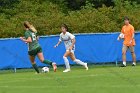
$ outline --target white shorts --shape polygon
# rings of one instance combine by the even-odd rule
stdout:
[[[71,50],[70,52],[74,54],[74,51],[76,50]],[[70,50],[65,50],[68,51]]]

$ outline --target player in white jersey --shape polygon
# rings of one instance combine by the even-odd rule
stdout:
[[[65,45],[66,51],[63,57],[66,67],[66,69],[62,72],[69,72],[71,70],[70,67],[69,62],[67,58],[69,56],[73,61],[74,62],[83,66],[86,68],[87,71],[88,69],[87,63],[85,63],[81,61],[78,59],[77,60],[74,53],[75,49],[75,45],[76,39],[75,41],[75,36],[68,32],[67,33],[68,29],[68,28],[66,24],[62,24],[61,27],[62,34],[61,32],[60,37],[60,38],[58,42],[54,47],[56,48],[63,40]]]

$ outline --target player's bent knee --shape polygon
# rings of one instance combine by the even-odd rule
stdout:
[[[43,63],[45,60],[39,60]]]
[[[67,59],[67,57],[63,56],[63,59]]]
[[[133,55],[136,53],[132,52],[130,53]]]
[[[36,64],[36,62],[31,62],[31,64]]]
[[[122,52],[122,55],[126,55],[126,52]]]

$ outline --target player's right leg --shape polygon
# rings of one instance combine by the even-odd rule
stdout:
[[[29,55],[30,60],[33,67],[38,74],[39,72],[39,70],[36,64],[35,60],[35,56],[33,56]]]
[[[70,66],[69,62],[67,58],[70,54],[70,51],[66,51],[63,57],[65,63],[66,69],[62,72],[69,72],[70,70]]]
[[[123,63],[122,67],[126,67],[126,52],[128,48],[128,46],[124,45],[123,44],[122,53],[122,57]]]

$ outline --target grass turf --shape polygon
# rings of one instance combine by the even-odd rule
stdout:
[[[72,71],[68,73],[64,73],[62,72],[63,68],[61,66],[55,74],[53,71],[52,71],[48,73],[40,74],[35,74],[34,70],[29,69],[29,70],[24,72],[24,70],[17,70],[17,73],[16,73],[1,71],[0,76],[0,93],[139,93],[140,85],[140,66],[136,66],[136,67],[129,66],[125,68],[116,67],[110,66],[91,66],[89,67],[89,71],[85,71],[81,66],[73,66],[72,69]]]

